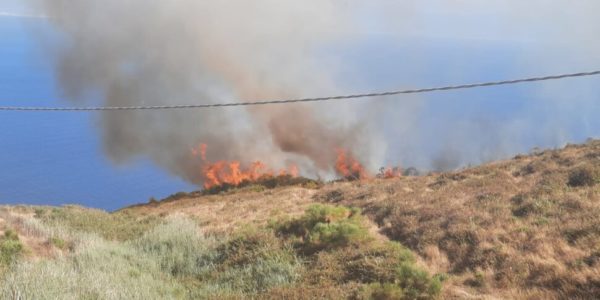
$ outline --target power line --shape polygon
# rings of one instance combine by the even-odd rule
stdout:
[[[0,106],[0,111],[41,111],[64,112],[106,111],[156,110],[192,109],[230,107],[269,105],[327,101],[340,100],[361,99],[396,95],[425,93],[486,87],[518,84],[522,83],[537,82],[562,79],[600,75],[600,70],[596,71],[537,77],[509,80],[467,84],[437,87],[371,93],[347,95],[309,98],[291,99],[225,103],[207,104],[174,105],[152,106],[95,107],[30,107],[8,106]]]

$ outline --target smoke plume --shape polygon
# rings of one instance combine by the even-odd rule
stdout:
[[[196,1],[120,0],[47,0],[40,5],[65,35],[65,43],[57,52],[57,71],[64,91],[69,99],[80,102],[90,99],[101,99],[98,105],[119,106],[220,103],[244,100],[274,99],[312,95],[334,94],[338,92],[331,76],[334,66],[319,61],[317,53],[321,45],[341,39],[349,27],[346,12],[332,1],[300,1],[296,2],[273,0]],[[163,112],[120,112],[101,115],[99,122],[106,152],[115,162],[125,162],[138,156],[147,156],[160,165],[192,182],[201,182],[198,164],[190,157],[191,149],[201,143],[208,144],[208,160],[239,160],[245,164],[261,159],[276,168],[291,161],[311,175],[332,173],[336,148],[349,148],[371,158],[369,147],[375,137],[354,118],[355,106],[336,111],[334,106],[325,106],[326,110],[318,110],[310,106],[298,105]]]
[[[78,102],[98,100],[95,104],[114,106],[220,103],[239,100],[272,99],[348,93],[355,82],[365,79],[365,89],[374,90],[383,86],[375,83],[386,79],[412,87],[446,83],[457,83],[586,70],[600,66],[600,23],[594,14],[600,7],[597,1],[461,1],[400,1],[312,0],[302,1],[256,0],[203,1],[119,0],[32,0],[48,15],[64,35],[64,42],[54,49],[60,83],[68,98]],[[597,89],[587,81],[566,93],[568,83],[538,84],[521,94],[528,96],[519,104],[513,104],[510,117],[502,117],[502,95],[490,106],[473,111],[473,103],[454,95],[455,104],[471,112],[463,112],[442,104],[433,96],[413,97],[396,103],[298,105],[164,112],[121,112],[102,114],[98,120],[106,152],[115,162],[126,162],[139,156],[147,157],[188,181],[201,183],[198,162],[190,158],[190,149],[201,143],[208,144],[208,160],[239,160],[246,164],[259,159],[277,168],[293,161],[308,176],[332,174],[337,148],[350,149],[368,168],[376,169],[386,162],[432,169],[448,169],[507,156],[534,146],[556,146],[586,134],[597,134],[600,127],[598,122]],[[464,51],[426,55],[425,41],[441,41]],[[371,78],[353,73],[358,65],[368,72],[393,66],[393,76]],[[330,53],[340,49],[365,54],[352,62],[335,60]],[[468,94],[478,103],[490,102],[479,94]],[[368,48],[374,36],[386,43]],[[388,48],[401,49],[404,56],[392,56]],[[495,60],[507,67],[487,70]]]

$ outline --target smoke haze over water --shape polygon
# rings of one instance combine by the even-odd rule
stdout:
[[[357,92],[351,83],[382,81],[359,72],[361,62],[330,59],[336,55],[323,55],[323,49],[362,48],[374,36],[387,40],[386,46],[401,48],[404,55],[384,62],[394,67],[396,77],[385,80],[414,87],[431,83],[425,79],[435,68],[437,79],[451,84],[482,79],[472,78],[478,58],[459,52],[445,57],[446,71],[416,46],[408,48],[415,38],[448,39],[454,46],[482,43],[512,52],[514,70],[503,72],[507,76],[524,76],[585,70],[600,66],[600,21],[593,15],[600,7],[597,1],[486,1],[485,5],[479,1],[344,1],[322,0],[294,1],[268,0],[244,1],[77,0],[32,0],[32,4],[64,33],[65,43],[51,49],[55,59],[57,75],[67,98],[80,104],[100,97],[102,105],[115,106],[221,103],[230,101],[305,97]],[[332,174],[336,148],[348,148],[373,171],[385,163],[413,164],[423,168],[448,169],[510,155],[529,146],[526,140],[539,141],[540,146],[555,146],[575,138],[572,127],[587,126],[584,134],[597,134],[600,126],[594,117],[600,110],[595,102],[599,91],[588,84],[579,87],[576,95],[563,92],[570,83],[543,84],[526,91],[534,101],[517,108],[513,117],[489,118],[475,110],[472,115],[454,112],[428,96],[409,98],[398,103],[383,102],[376,105],[360,102],[242,108],[159,112],[120,112],[101,114],[98,121],[106,154],[118,164],[144,155],[184,179],[197,183],[201,182],[199,162],[192,157],[190,149],[201,143],[208,144],[208,160],[240,160],[243,164],[261,159],[276,169],[294,161],[309,176]],[[538,110],[541,102],[545,113],[530,119],[530,113]],[[358,60],[379,54],[380,49],[374,49]],[[376,84],[362,84],[370,90],[381,87]],[[486,79],[501,79],[499,74],[488,74]],[[440,111],[449,113],[433,119]]]
[[[59,51],[57,65],[60,80],[69,99],[81,101],[96,93],[106,100],[102,104],[112,106],[135,105],[158,105],[180,103],[211,103],[233,101],[237,99],[270,99],[336,93],[336,89],[328,70],[336,66],[322,64],[315,55],[318,45],[341,38],[342,27],[347,27],[345,13],[329,1],[314,1],[293,3],[275,0],[245,1],[98,1],[44,1],[44,9],[66,34],[67,44]],[[102,115],[100,122],[106,153],[118,163],[139,155],[148,155],[160,165],[189,180],[197,182],[200,168],[192,163],[190,149],[203,142],[208,145],[209,160],[241,160],[244,164],[260,159],[277,168],[289,161],[298,162],[306,171],[330,173],[337,147],[351,147],[368,155],[368,146],[373,135],[356,130],[357,124],[349,121],[354,109],[350,107],[342,111],[319,111],[305,104],[282,107],[259,107],[246,109],[204,110],[169,112],[128,112]]]

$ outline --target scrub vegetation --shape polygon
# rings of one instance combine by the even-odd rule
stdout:
[[[595,299],[600,295],[600,141],[590,141],[583,145],[571,145],[559,150],[548,150],[454,172],[389,179],[329,183],[312,186],[297,185],[262,188],[246,187],[210,195],[194,193],[131,207],[111,213],[74,206],[56,207],[0,207],[0,298],[5,299],[492,299]]]
[[[431,299],[440,293],[441,281],[415,265],[415,260],[410,251],[394,242],[376,242],[367,229],[365,220],[358,210],[326,205],[310,206],[303,217],[284,221],[274,221],[263,226],[241,228],[226,234],[208,234],[193,220],[185,215],[175,214],[160,219],[153,217],[141,217],[136,220],[131,213],[110,214],[76,207],[52,208],[3,208],[2,218],[19,229],[23,236],[28,236],[39,257],[20,257],[25,246],[21,244],[17,233],[7,229],[0,243],[3,269],[0,299],[189,299],[304,298],[311,294],[315,298],[328,295],[334,299],[341,295],[358,299],[367,299],[382,293],[394,293],[398,298]],[[301,236],[303,229],[308,235]]]

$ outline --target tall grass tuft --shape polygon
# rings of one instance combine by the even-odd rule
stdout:
[[[175,276],[199,276],[210,271],[212,261],[214,256],[210,249],[216,242],[212,239],[205,238],[196,224],[192,221],[183,217],[171,217],[166,223],[158,226],[148,232],[138,239],[133,242],[134,246],[145,254],[153,258],[159,265],[163,271]]]
[[[14,266],[12,270],[8,273],[1,286],[0,295],[2,299],[173,299],[180,299],[185,293],[184,288],[175,281],[161,273],[159,267],[151,257],[146,256],[126,245],[106,241],[98,237],[90,235],[76,254],[66,257],[38,262],[22,262]]]

